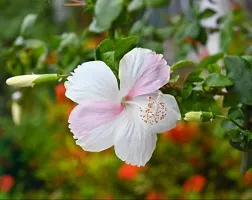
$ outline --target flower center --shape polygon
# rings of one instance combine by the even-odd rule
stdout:
[[[151,96],[147,96],[147,106],[142,105],[139,103],[135,101],[128,101],[127,98],[123,98],[122,101],[122,105],[124,106],[128,104],[130,104],[135,105],[139,107],[140,115],[141,120],[146,123],[153,125],[153,124],[157,123],[162,120],[166,117],[166,113],[167,109],[164,102],[161,101],[159,102],[160,95],[159,94],[156,100],[156,102]]]
[[[142,120],[143,121],[152,125],[156,123],[157,123],[165,118],[167,109],[164,102],[159,102],[159,96],[156,101],[150,96],[148,96],[147,99],[148,99],[148,103],[146,107],[143,109],[144,108],[140,108],[140,116]]]

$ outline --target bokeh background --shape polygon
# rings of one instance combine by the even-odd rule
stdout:
[[[145,167],[136,167],[125,164],[116,157],[112,148],[100,153],[92,153],[86,152],[76,145],[71,133],[68,128],[68,116],[75,104],[65,97],[65,89],[63,83],[38,86],[34,89],[28,88],[21,89],[8,87],[5,82],[10,76],[24,74],[29,72],[40,73],[70,72],[81,62],[93,60],[93,50],[103,39],[107,37],[107,33],[95,34],[88,32],[87,28],[92,18],[91,12],[84,12],[83,7],[64,7],[65,0],[0,0],[0,117],[0,199],[149,199],[252,199],[252,172],[247,172],[244,177],[240,172],[240,152],[230,147],[229,142],[225,138],[225,133],[218,122],[204,124],[179,122],[174,129],[159,135],[157,147],[151,159]],[[169,63],[185,58],[198,61],[207,56],[220,51],[218,37],[218,33],[208,32],[208,43],[204,46],[198,46],[199,54],[191,51],[194,41],[187,37],[182,46],[174,46],[172,37],[168,37],[160,43],[155,41],[154,30],[162,30],[170,18],[182,13],[190,19],[191,13],[189,0],[181,1],[171,1],[170,6],[150,10],[136,14],[134,20],[138,23],[142,15],[148,15],[145,22],[146,28],[142,31],[132,29],[133,33],[143,38],[138,44],[164,53]],[[217,14],[221,16],[236,9],[249,13],[251,1],[235,1],[216,0],[214,8],[218,10]],[[28,14],[32,18],[33,14],[37,15],[36,22],[24,33],[21,26],[24,19]],[[214,18],[202,23],[203,27],[215,29],[217,25]],[[200,6],[210,6],[214,1],[201,1]],[[161,33],[169,36],[169,31]],[[186,71],[180,72],[186,76]]]

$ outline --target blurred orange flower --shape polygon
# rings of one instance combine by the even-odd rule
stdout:
[[[147,195],[147,200],[163,200],[164,198],[164,196],[162,195],[163,194],[157,191],[150,191]]]
[[[198,42],[190,37],[186,37],[184,40],[193,46],[196,46]]]
[[[12,187],[14,183],[14,178],[10,175],[4,175],[0,177],[0,191],[3,192],[9,192]]]
[[[53,51],[51,52],[50,52],[48,56],[46,58],[46,63],[49,64],[57,64],[58,60],[58,56],[56,52],[57,51]]]
[[[195,139],[199,136],[199,130],[196,124],[194,123],[189,123],[179,122],[174,129],[171,130],[164,133],[164,137],[170,140],[174,143],[183,144],[187,143]]]
[[[244,176],[244,181],[246,185],[248,185],[252,183],[252,173],[250,170],[246,172]]]
[[[65,84],[61,83],[57,85],[55,89],[56,97],[56,103],[59,104],[64,104],[69,103],[69,101],[66,97],[65,94],[66,90],[64,85]]]
[[[201,192],[207,181],[205,177],[202,175],[198,174],[196,175],[195,175],[191,177],[187,180],[186,181],[183,185],[183,190],[185,193],[189,192],[193,192],[197,193]]]
[[[126,180],[133,180],[137,177],[138,173],[144,168],[140,167],[134,166],[126,164],[124,164],[119,168],[118,173],[117,175],[119,179]]]

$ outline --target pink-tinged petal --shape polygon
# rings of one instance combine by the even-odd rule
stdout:
[[[80,103],[87,100],[97,100],[95,101],[104,100],[108,100],[116,102],[119,102],[119,93],[117,81],[113,73],[109,67],[103,62],[99,61],[90,61],[92,62],[87,62],[80,65],[75,69],[71,76],[66,79],[69,80],[65,82],[66,92],[66,96],[75,102]]]
[[[123,110],[123,106],[120,104],[116,104],[112,102],[108,101],[94,101],[92,102],[88,101],[76,106],[70,115],[69,120],[70,126],[69,124],[70,131],[74,134],[74,138],[77,139],[77,144],[81,146],[84,150],[91,151],[100,151],[108,148],[112,146],[113,144],[114,130],[117,125],[113,123]]]
[[[139,48],[135,48],[128,53],[121,59],[120,63],[119,74],[121,95],[129,99],[133,98],[137,96],[151,93],[157,90],[167,83],[168,83],[170,76],[170,67],[165,60],[161,54],[157,54],[151,50]]]

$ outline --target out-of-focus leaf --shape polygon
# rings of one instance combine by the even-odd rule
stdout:
[[[246,152],[242,152],[242,158],[241,167],[241,171],[244,175],[245,173],[248,169],[252,168],[252,152],[250,151]]]
[[[63,33],[61,36],[61,41],[58,48],[58,51],[62,51],[65,47],[69,45],[74,45],[72,46],[77,47],[79,43],[79,40],[76,34],[74,33]]]
[[[209,8],[206,9],[202,12],[199,14],[199,18],[202,19],[208,18],[212,16],[216,13],[216,11]]]
[[[27,30],[28,29],[33,26],[37,18],[37,15],[35,14],[28,14],[24,19],[21,26],[20,33],[22,35],[24,35]]]
[[[163,51],[163,44],[161,42],[157,42],[152,40],[150,41],[144,41],[142,45],[143,48],[147,48],[157,52],[158,53],[162,53]]]
[[[198,66],[199,69],[208,67],[209,64],[213,64],[219,60],[219,59],[223,58],[224,54],[222,53],[218,53],[216,54],[211,56],[205,57],[207,58],[202,59]]]
[[[128,6],[127,10],[130,12],[135,11],[142,8],[144,5],[144,0],[132,0]]]
[[[144,0],[146,6],[149,7],[155,7],[168,6],[170,2],[170,0]]]
[[[228,17],[224,20],[223,26],[221,27],[220,46],[222,48],[223,52],[227,52],[229,47],[232,40],[233,34],[233,30],[232,17],[230,16]]]
[[[122,10],[124,0],[112,0],[114,1],[108,0],[97,0],[96,4],[95,5],[95,15],[91,24],[89,28],[90,31],[97,32],[102,32],[110,28],[110,27],[115,19],[118,17]]]
[[[242,103],[249,105],[252,105],[252,81],[251,83],[252,77],[252,64],[246,60],[240,57],[236,56],[226,56],[225,59],[224,58],[228,78],[233,82],[234,86],[234,89],[233,87],[235,93]]]
[[[143,24],[142,20],[137,20],[139,21],[136,21],[133,25],[130,30],[129,35],[136,35],[140,34],[144,26],[144,22]]]

